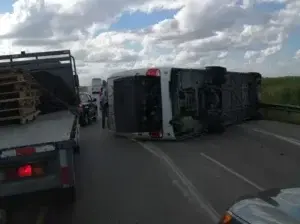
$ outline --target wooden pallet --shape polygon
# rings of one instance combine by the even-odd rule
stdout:
[[[0,86],[8,85],[16,83],[35,83],[35,81],[33,77],[31,75],[27,74],[9,74],[5,75],[0,75]]]
[[[22,107],[32,103],[32,102],[36,100],[35,98],[37,97],[33,97],[29,96],[31,97],[14,98],[0,100],[0,104],[2,103],[17,102],[22,106]]]
[[[18,98],[35,97],[40,97],[41,95],[40,91],[39,91],[35,89],[26,89],[28,90],[19,91],[3,92],[1,93],[0,91],[0,101],[3,100],[14,99]]]
[[[36,111],[26,114],[13,116],[5,117],[0,117],[0,124],[9,124],[13,123],[26,124],[36,119],[40,111]]]
[[[17,90],[25,90],[29,88],[34,88],[38,89],[39,87],[39,85],[35,82],[9,82],[5,83],[0,83],[0,92],[7,92]]]
[[[27,108],[18,108],[4,109],[0,110],[0,118],[10,117],[17,116],[23,116],[27,114],[33,113],[37,110],[36,109],[35,107],[29,107]]]
[[[2,69],[0,72],[0,123],[8,124],[18,122],[16,123],[25,124],[33,120],[37,117],[40,112],[36,110],[36,106],[40,103],[39,97],[41,96],[41,92],[38,85],[34,79],[31,75],[20,70],[10,69]]]
[[[36,107],[37,104],[39,104],[39,99],[35,97],[26,97],[24,98],[18,98],[10,99],[0,100],[0,110],[10,109],[19,108],[29,108]]]

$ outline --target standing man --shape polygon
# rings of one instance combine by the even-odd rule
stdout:
[[[104,79],[103,81],[102,88],[102,92],[100,97],[100,101],[102,116],[102,128],[105,129],[106,119],[108,111],[108,98],[107,87],[107,83]]]

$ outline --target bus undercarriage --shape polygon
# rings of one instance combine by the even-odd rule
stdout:
[[[258,94],[260,89],[261,75],[258,73],[246,73],[228,72],[225,68],[219,67],[208,67],[204,70],[178,69],[173,69],[171,77],[170,92],[172,104],[173,119],[170,121],[173,126],[175,135],[177,139],[198,135],[204,132],[223,132],[228,125],[240,123],[248,119],[255,119],[259,117],[258,108],[259,103]]]

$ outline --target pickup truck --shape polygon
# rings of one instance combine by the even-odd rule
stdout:
[[[22,124],[17,123],[13,124],[1,123],[0,128],[0,202],[4,201],[8,198],[31,194],[56,191],[63,192],[63,196],[67,199],[68,203],[73,203],[75,199],[75,154],[79,153],[79,117],[77,112],[79,103],[79,82],[76,70],[75,60],[68,49],[60,51],[56,51],[29,53],[21,52],[21,54],[9,55],[4,55],[0,56],[0,80],[1,76],[16,73],[1,72],[10,69],[14,71],[18,70],[31,76],[40,89],[39,105],[37,107],[39,114],[33,119]],[[1,120],[1,112],[5,105],[1,101],[6,93],[3,93],[4,87],[7,83],[0,82],[0,122]]]

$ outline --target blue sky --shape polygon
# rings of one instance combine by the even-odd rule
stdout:
[[[180,10],[160,10],[162,11],[157,11],[153,13],[136,12],[132,13],[127,12],[122,15],[116,23],[112,24],[110,29],[113,30],[117,31],[128,30],[135,30],[147,27],[165,19],[173,18],[173,16]],[[278,10],[283,8],[285,4],[281,3],[277,3],[271,2],[273,3],[262,3],[256,6],[256,10],[258,10],[264,12],[268,12],[270,13]],[[12,8],[13,0],[0,0],[1,1],[0,8],[0,13],[8,12],[12,12]]]
[[[11,0],[0,0],[1,1],[0,8],[0,13],[10,12],[12,11],[12,7],[13,1]]]
[[[264,12],[272,12],[277,11],[284,8],[285,4],[284,3],[274,2],[263,2],[265,3],[261,3],[257,6],[257,10]]]
[[[162,10],[149,14],[141,12],[128,13],[128,12],[123,14],[116,23],[112,24],[111,27],[112,30],[116,30],[118,31],[126,29],[127,30],[134,30],[144,28],[151,25],[155,24],[165,19],[173,18],[173,16],[179,11],[177,10]]]

